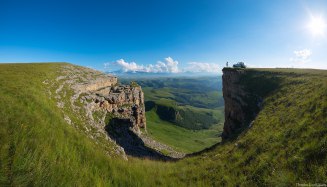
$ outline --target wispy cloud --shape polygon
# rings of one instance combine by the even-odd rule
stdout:
[[[218,64],[212,63],[193,62],[189,62],[187,67],[183,69],[185,70],[183,71],[194,72],[198,72],[196,73],[203,72],[212,73],[219,72],[220,70],[220,68]]]
[[[311,50],[307,49],[302,49],[304,50],[299,50],[292,52],[294,53],[294,57],[290,58],[291,63],[292,62],[301,63],[306,63],[310,61],[311,59],[309,58],[313,55],[312,54]]]

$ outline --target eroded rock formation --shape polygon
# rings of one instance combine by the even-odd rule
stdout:
[[[141,87],[137,86],[125,85],[117,85],[117,78],[107,75],[106,77],[102,77],[84,84],[79,84],[74,87],[82,93],[86,93],[82,99],[86,101],[93,101],[93,105],[101,108],[106,110],[113,117],[117,117],[123,119],[128,119],[133,125],[133,129],[137,132],[139,132],[140,128],[146,128],[146,123],[144,101],[144,95],[142,91]]]
[[[138,86],[124,85],[115,86],[104,88],[95,92],[97,97],[96,96],[95,102],[98,103],[100,107],[105,108],[109,112],[121,118],[128,119],[134,123],[133,128],[138,131],[140,127],[141,128],[146,128],[145,108],[144,105],[144,95],[141,89],[142,88]]]

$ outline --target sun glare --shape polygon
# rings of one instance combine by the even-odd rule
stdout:
[[[317,17],[313,16],[311,16],[311,18],[310,22],[308,26],[310,30],[314,36],[323,36],[325,35],[325,31],[327,27],[327,23],[326,25],[325,21],[322,16]]]

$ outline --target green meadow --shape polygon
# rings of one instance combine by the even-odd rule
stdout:
[[[215,125],[211,129],[197,130],[192,130],[177,126],[167,121],[161,120],[153,109],[150,111],[146,112],[147,126],[147,131],[148,135],[158,141],[166,144],[178,151],[186,153],[191,153],[200,151],[205,148],[209,147],[221,141],[220,134],[221,134],[223,125]]]

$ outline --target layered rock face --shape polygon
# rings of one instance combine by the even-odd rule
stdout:
[[[225,117],[224,130],[222,136],[223,140],[237,136],[244,128],[248,127],[259,111],[262,103],[262,98],[254,93],[251,93],[246,87],[242,80],[247,74],[246,70],[240,69],[224,68],[222,77],[223,81],[223,94],[225,105]]]
[[[142,91],[141,87],[137,86],[125,85],[117,85],[117,78],[109,75],[105,76],[107,77],[102,77],[90,82],[83,84],[76,85],[75,88],[79,90],[82,93],[87,93],[82,99],[88,100],[92,100],[95,107],[99,107],[106,110],[108,113],[112,114],[112,117],[123,119],[128,119],[133,125],[133,129],[137,132],[139,132],[140,128],[146,128],[146,123],[144,101],[144,95]],[[94,105],[90,108],[94,108]]]
[[[86,82],[83,84],[79,84],[74,87],[79,90],[81,92],[95,91],[104,88],[109,87],[113,85],[117,84],[117,77],[109,75],[107,75],[105,76],[99,77],[94,80],[89,80],[91,81]]]

